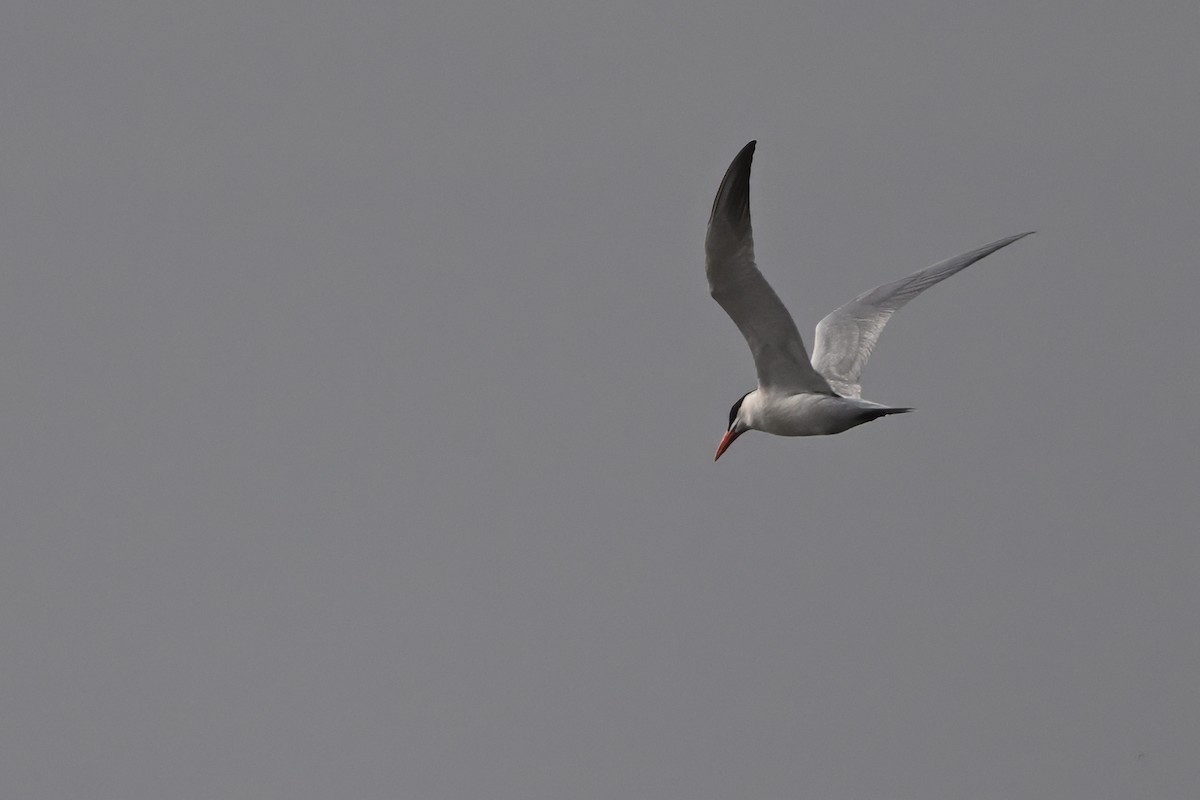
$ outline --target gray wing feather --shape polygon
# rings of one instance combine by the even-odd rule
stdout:
[[[753,355],[760,387],[833,394],[829,384],[814,368],[792,317],[755,265],[749,203],[749,176],[756,143],[752,140],[734,159],[726,173],[714,201],[706,235],[706,271],[712,296],[732,319],[744,336]]]
[[[945,260],[893,282],[878,287],[858,297],[826,316],[817,326],[813,362],[816,369],[841,394],[858,398],[861,394],[860,375],[884,327],[893,313],[925,290],[996,251],[1032,233],[1031,231],[1002,239],[967,253]]]

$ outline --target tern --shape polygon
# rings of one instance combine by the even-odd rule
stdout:
[[[987,256],[1034,232],[1019,233],[935,264],[863,294],[829,314],[817,325],[811,361],[793,318],[755,265],[749,201],[749,179],[756,142],[751,140],[734,159],[725,174],[714,201],[706,234],[706,270],[711,295],[732,319],[750,346],[756,368],[758,387],[742,396],[730,409],[727,430],[716,449],[715,462],[741,434],[752,429],[783,436],[834,435],[883,416],[908,412],[911,408],[885,405],[861,399],[860,374],[890,316],[925,290]]]

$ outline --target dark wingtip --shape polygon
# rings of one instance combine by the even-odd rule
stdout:
[[[1028,231],[1021,233],[1006,237],[988,246],[988,254],[1025,238],[1037,232],[1035,231]]]
[[[749,220],[749,179],[753,157],[756,148],[757,140],[750,140],[735,157],[728,168],[715,198],[710,216],[710,226],[720,211],[729,223],[734,224],[743,223]]]
[[[753,158],[756,149],[757,141],[752,140],[742,148],[732,161],[726,173],[726,179],[732,173],[745,173],[748,181],[748,176]]]

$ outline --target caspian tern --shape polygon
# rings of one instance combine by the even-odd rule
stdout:
[[[756,142],[751,140],[731,162],[715,198],[706,234],[706,269],[711,294],[739,328],[748,343],[755,362],[759,386],[742,397],[730,408],[728,429],[719,444],[714,461],[745,431],[756,430],[783,436],[833,435],[883,416],[907,412],[913,409],[883,405],[861,399],[860,374],[890,316],[926,289],[1032,232],[1014,235],[938,263],[863,294],[826,316],[817,326],[814,351],[811,361],[792,317],[755,265],[749,202],[749,179]]]

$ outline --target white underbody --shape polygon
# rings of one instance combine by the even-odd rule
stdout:
[[[741,405],[739,416],[747,428],[782,436],[807,436],[836,434],[884,415],[904,412],[910,409],[891,407],[860,399],[804,392],[794,393],[760,388],[747,395]]]

